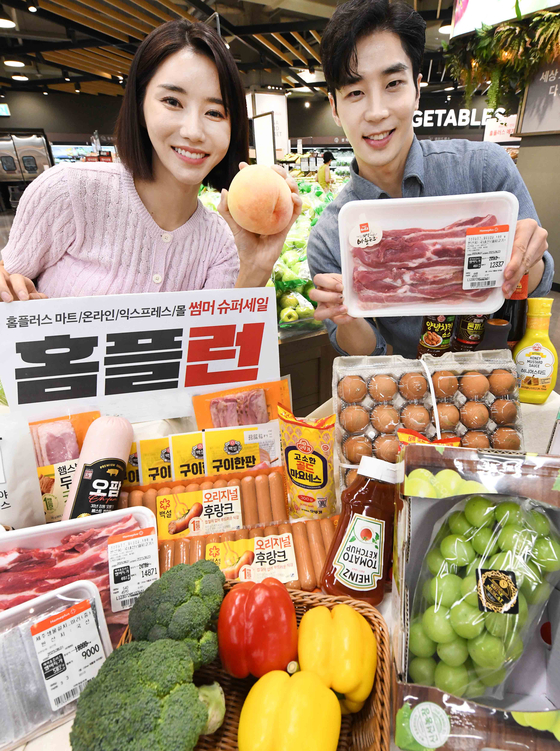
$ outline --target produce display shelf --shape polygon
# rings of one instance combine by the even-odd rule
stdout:
[[[357,714],[344,716],[337,751],[390,751],[390,701],[391,683],[390,640],[388,628],[381,614],[373,607],[363,602],[346,597],[334,597],[316,593],[308,593],[297,590],[288,590],[295,607],[298,624],[306,611],[313,607],[322,605],[331,609],[336,605],[342,603],[349,605],[367,620],[375,634],[377,645],[377,666],[374,687],[362,710]],[[237,733],[240,714],[245,699],[255,679],[236,679],[227,674],[218,662],[196,671],[195,682],[218,681],[224,690],[226,698],[226,715],[222,727],[211,736],[202,736],[194,751],[237,751]],[[133,640],[128,627],[118,646]],[[233,585],[225,585],[227,590]]]

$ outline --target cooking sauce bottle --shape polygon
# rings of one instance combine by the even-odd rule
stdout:
[[[558,367],[558,358],[556,350],[551,341],[548,334],[553,298],[529,298],[528,302],[527,323],[525,334],[515,347],[513,355],[520,380],[519,400],[523,403],[541,404],[545,402],[556,384]]]
[[[424,316],[422,322],[422,330],[417,352],[418,359],[424,354],[430,354],[434,356],[441,356],[451,348],[452,335],[456,316]]]
[[[324,593],[337,596],[349,596],[376,606],[382,601],[385,593],[385,584],[391,564],[395,507],[395,465],[370,457],[362,457],[356,480],[342,493],[342,510],[336,532],[327,556],[322,576],[322,589]]]

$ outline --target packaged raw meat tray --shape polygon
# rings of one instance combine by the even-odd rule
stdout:
[[[453,196],[353,201],[344,205],[339,214],[339,231],[345,303],[350,315],[357,317],[379,317],[409,315],[488,314],[497,311],[504,301],[502,291],[503,273],[511,256],[518,213],[518,199],[509,192],[488,193]]]

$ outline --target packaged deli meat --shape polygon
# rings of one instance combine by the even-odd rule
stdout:
[[[357,317],[414,315],[479,314],[492,313],[500,307],[504,300],[501,288],[504,270],[511,256],[518,212],[518,200],[507,191],[461,196],[391,199],[383,201],[353,201],[346,204],[339,213],[339,233],[345,304],[350,315]]]

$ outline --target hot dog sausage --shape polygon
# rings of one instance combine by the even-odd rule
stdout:
[[[251,539],[258,536],[259,537],[264,537],[264,529],[261,527],[257,527],[259,528],[254,528],[249,530],[249,538]]]
[[[185,492],[186,490],[185,485],[177,485],[172,488],[172,493],[176,495],[178,495]]]
[[[317,586],[320,586],[322,570],[326,559],[326,555],[323,540],[319,519],[305,522],[309,543],[315,576],[317,582]]]
[[[154,489],[150,489],[144,493],[142,499],[142,505],[147,508],[149,508],[156,516],[156,507],[157,509],[156,497],[157,491]],[[130,496],[134,495],[131,492]]]
[[[188,493],[193,492],[200,490],[200,485],[197,483],[191,483],[186,486],[185,491],[186,492]]]
[[[328,554],[333,539],[335,535],[335,527],[332,519],[329,518],[325,519],[321,519],[320,522],[321,530],[326,554]]]
[[[190,555],[190,564],[196,563],[196,562],[205,558],[206,550],[206,538],[203,536],[192,537],[189,541]]]
[[[224,488],[228,485],[227,481],[221,479],[214,482],[214,489]]]
[[[174,566],[174,541],[168,541],[166,540],[161,543],[159,550],[159,558],[160,576]]]
[[[168,528],[169,534],[177,534],[188,529],[190,521],[193,519],[201,516],[203,512],[203,505],[197,502],[191,507],[187,514],[175,520],[169,521]]]
[[[234,531],[230,531],[225,533],[221,534],[222,542],[230,542],[235,540],[236,538],[236,532]]]
[[[307,591],[311,591],[316,588],[317,584],[304,521],[291,524],[291,529],[294,539],[295,552],[299,578],[302,590]]]
[[[214,485],[214,483],[209,481],[206,481],[200,484],[200,490],[208,490],[213,489]]]
[[[229,481],[228,481],[227,485],[231,487],[231,486],[235,486],[240,487],[241,485],[241,481],[238,479],[233,479]]]
[[[167,486],[157,490],[157,497],[163,497],[161,496],[171,495],[173,492],[171,488]]]
[[[128,508],[128,503],[129,493],[125,491],[121,491],[118,501],[117,505],[117,509],[123,509]]]
[[[175,565],[182,563],[189,564],[190,560],[190,541],[185,538],[180,538],[175,541]]]
[[[243,522],[245,526],[253,526],[259,522],[255,482],[253,476],[243,478],[241,485],[243,517]]]
[[[129,507],[143,506],[143,501],[144,493],[139,490],[134,490],[129,493],[128,503]]]
[[[276,521],[282,521],[288,519],[285,500],[283,478],[280,472],[272,472],[268,477],[271,501],[273,520]]]
[[[268,524],[273,520],[271,503],[268,477],[265,475],[260,475],[255,478],[255,483],[257,502],[259,521],[261,523]]]
[[[278,525],[278,532],[282,535],[288,533],[292,533],[292,525],[288,523]],[[286,587],[292,589],[301,589],[301,583],[299,578],[291,582],[285,584]],[[296,561],[297,564],[297,558]]]
[[[235,540],[248,539],[249,539],[249,530],[247,529],[240,529],[235,532]]]
[[[278,528],[274,526],[266,526],[265,529],[265,536],[276,535],[278,535]]]

